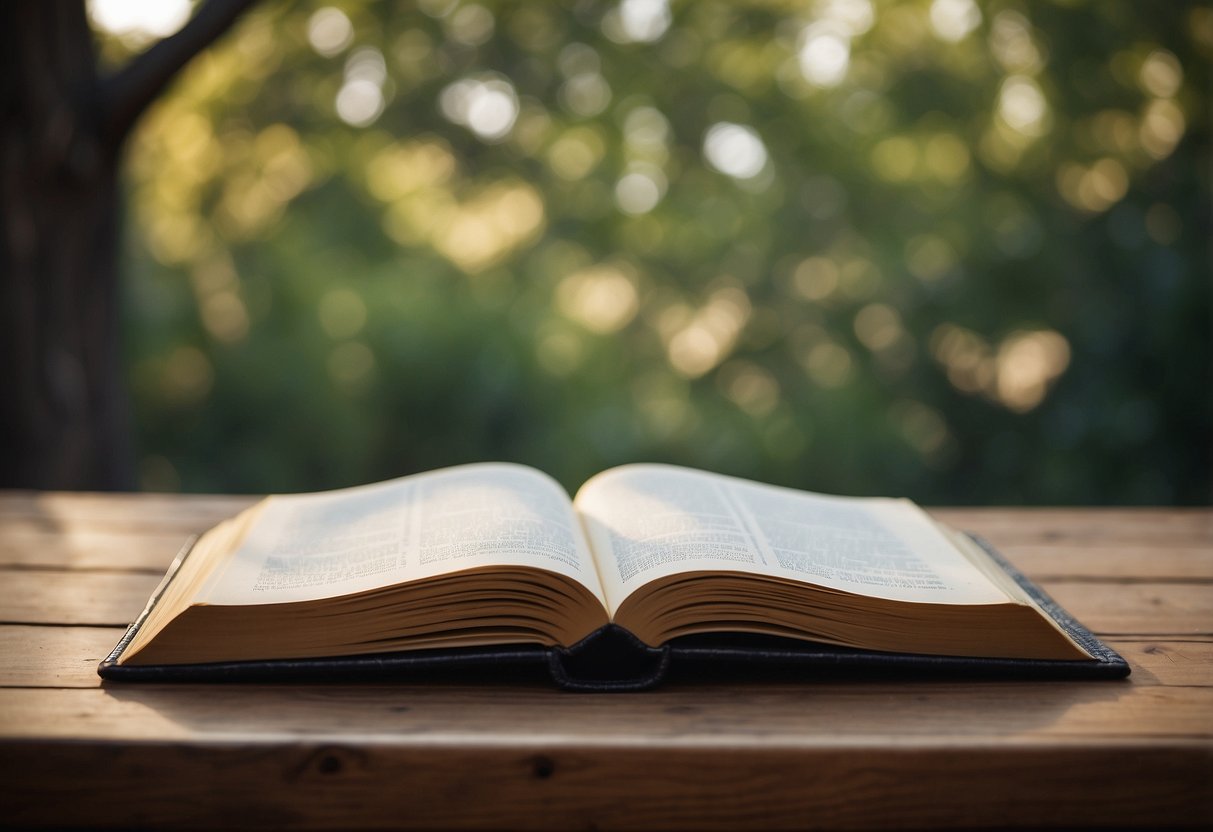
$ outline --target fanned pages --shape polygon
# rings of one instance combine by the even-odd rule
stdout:
[[[239,517],[205,534],[124,655],[124,662],[152,664],[362,654],[402,649],[530,642],[553,644],[576,642],[607,622],[598,576],[568,498],[556,483],[539,471],[515,465],[487,464],[452,469],[334,492],[269,498]]]
[[[998,582],[919,508],[904,500],[838,498],[774,487],[669,466],[637,465],[605,472],[584,485],[576,499],[597,556],[612,619],[652,646],[683,635],[704,632],[757,632],[895,652],[1059,659],[1086,657],[1086,653],[1023,595]]]
[[[458,467],[335,492],[271,497],[203,535],[130,637],[116,662],[134,666],[338,657],[463,647],[528,644],[570,647],[611,623],[653,648],[683,636],[705,633],[752,633],[894,653],[1079,661],[1095,659],[982,551],[905,500],[844,498],[810,494],[672,466],[634,465],[605,471],[584,485],[573,502],[546,474],[523,466],[494,463]]]

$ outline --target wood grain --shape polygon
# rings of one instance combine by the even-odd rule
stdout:
[[[1202,584],[1148,582],[1112,585],[1066,581],[1045,581],[1041,585],[1051,596],[1095,633],[1101,635],[1213,635],[1213,586]]]
[[[415,746],[386,742],[341,743],[322,740],[264,743],[225,739],[198,745],[108,743],[14,743],[10,759],[26,761],[1,773],[10,789],[0,797],[0,813],[14,824],[43,823],[50,805],[64,825],[95,824],[101,818],[136,827],[222,827],[542,829],[953,828],[1024,825],[1072,828],[1088,826],[1149,828],[1206,825],[1211,817],[1208,784],[1213,777],[1213,756],[1207,746],[1189,743],[1148,746],[1129,742],[1094,748],[1068,745],[1023,749],[932,745],[908,748],[893,742],[858,748],[824,743],[813,749],[755,746],[743,749],[667,744],[591,746],[570,737],[567,744],[523,737],[505,747],[468,741]]]
[[[998,550],[1022,571],[1038,581],[1060,579],[1085,580],[1097,583],[1147,581],[1202,581],[1213,585],[1213,539],[1200,543],[1177,543],[1168,545],[1115,543],[1093,546],[1075,543],[1059,544],[1032,544],[1002,543]]]
[[[163,574],[190,534],[184,531],[167,531],[99,530],[78,526],[58,531],[35,528],[28,524],[0,525],[0,567],[75,570],[137,571]]]
[[[826,681],[747,684],[672,684],[642,695],[600,694],[569,695],[540,680],[535,685],[447,684],[288,684],[140,685],[107,683],[100,689],[0,689],[0,737],[88,740],[195,741],[210,738],[324,738],[335,741],[459,742],[469,738],[508,745],[525,739],[575,737],[581,742],[603,744],[715,743],[735,747],[854,742],[880,743],[895,737],[916,743],[986,743],[999,739],[1015,744],[1064,738],[1091,742],[1152,738],[1213,739],[1213,688],[1122,683],[879,681]]]
[[[1213,512],[1207,510],[943,509],[937,515],[988,538],[1082,621],[1102,634],[1134,667],[1130,679],[1117,682],[1029,682],[817,677],[810,681],[678,682],[638,695],[570,695],[537,679],[533,684],[456,681],[256,685],[101,684],[94,667],[141,608],[183,539],[246,507],[254,497],[0,493],[0,621],[0,658],[0,825],[162,827],[292,825],[304,828],[917,828],[1213,825]]]
[[[125,626],[134,620],[163,576],[144,573],[109,573],[24,570],[0,570],[0,622],[88,625],[95,626]]]
[[[1108,638],[1106,642],[1129,662],[1133,670],[1131,678],[1134,685],[1156,684],[1213,687],[1213,639],[1207,640],[1174,641],[1170,640]]]
[[[1126,508],[1089,509],[1047,508],[929,508],[932,515],[955,528],[972,531],[987,537],[998,545],[1071,543],[1092,547],[1100,547],[1108,543],[1165,546],[1177,544],[1206,544],[1213,540],[1213,514],[1206,508],[1180,509]]]
[[[4,668],[0,681],[4,687],[52,687],[65,688],[100,687],[100,679],[97,675],[97,665],[115,646],[125,629],[97,627],[0,625],[0,667]]]
[[[98,663],[114,647],[125,628],[55,626],[2,625],[0,629],[0,667],[4,667],[3,687],[32,687],[95,688],[102,684],[95,671]],[[1213,664],[1213,636],[1194,640],[1166,640],[1138,636],[1126,638],[1111,638],[1106,641],[1135,668],[1129,682],[1136,686],[1163,685],[1212,686],[1213,682],[1209,669]]]
[[[11,491],[0,494],[0,521],[6,525],[13,522],[30,523],[47,530],[60,530],[83,526],[92,529],[163,531],[193,533],[210,527],[255,503],[258,497],[240,496],[101,493],[44,493]]]

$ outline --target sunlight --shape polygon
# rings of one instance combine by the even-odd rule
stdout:
[[[335,109],[341,119],[352,126],[362,127],[371,124],[381,115],[385,103],[381,88],[376,84],[366,79],[354,79],[345,83],[340,89],[335,100]]]
[[[447,143],[437,137],[427,136],[408,143],[395,143],[385,148],[371,158],[365,169],[366,185],[371,194],[383,202],[394,202],[420,189],[441,185],[451,178],[456,168],[456,160]]]
[[[624,129],[625,139],[630,150],[647,153],[664,152],[670,133],[670,125],[668,120],[660,110],[650,106],[640,106],[629,111],[624,121]]]
[[[817,0],[816,9],[819,19],[830,21],[844,28],[850,37],[856,37],[869,31],[875,23],[875,9],[871,0]]]
[[[953,324],[941,324],[930,337],[933,356],[946,368],[949,381],[960,391],[972,394],[981,393],[1011,410],[1022,413],[1034,409],[1042,402],[1050,386],[1068,368],[1071,352],[1069,343],[1064,336],[1053,330],[1016,331],[1004,338],[995,352],[986,340],[975,332]]]
[[[491,11],[483,6],[475,4],[468,4],[461,7],[445,19],[445,28],[450,38],[457,43],[467,46],[478,46],[485,43],[492,37],[495,27],[495,20]]]
[[[588,127],[577,127],[565,132],[548,147],[546,155],[548,164],[560,178],[570,181],[575,181],[583,178],[599,164],[605,152],[605,144],[599,133]]]
[[[639,298],[632,278],[620,266],[603,264],[571,274],[564,278],[557,287],[556,296],[557,305],[561,312],[595,333],[606,334],[618,331],[635,317],[639,306]]]
[[[379,50],[373,47],[361,47],[352,53],[346,61],[345,66],[345,77],[347,81],[360,80],[369,81],[377,86],[381,86],[387,81],[387,70],[385,58]]]
[[[441,93],[440,106],[443,114],[448,120],[467,127],[483,140],[494,143],[505,138],[513,127],[519,112],[519,102],[514,87],[505,79],[495,74],[479,77],[466,78],[447,86]]]
[[[373,47],[363,47],[351,54],[345,65],[345,81],[337,95],[335,103],[336,111],[341,119],[352,126],[363,127],[373,123],[382,113],[386,102],[382,89],[387,79],[386,62],[381,52]]]
[[[320,0],[302,4],[253,3],[171,80],[132,128],[122,172],[129,217],[117,242],[129,296],[131,366],[155,355],[133,394],[160,444],[146,450],[180,463],[183,488],[203,488],[214,454],[171,417],[189,401],[228,425],[243,393],[271,392],[292,413],[324,394],[347,400],[321,414],[338,434],[381,442],[392,459],[407,459],[417,430],[436,425],[433,458],[468,452],[457,433],[482,431],[475,452],[529,456],[571,480],[594,465],[663,452],[790,482],[807,475],[797,442],[830,472],[848,470],[832,434],[849,425],[891,456],[896,482],[945,499],[958,459],[1000,462],[1007,430],[1047,449],[1011,481],[993,478],[981,498],[1017,499],[1048,477],[1064,444],[1048,444],[1069,410],[1099,407],[1100,356],[1127,354],[1150,322],[1117,301],[1127,291],[1152,310],[1186,310],[1200,291],[1202,234],[1191,207],[1209,185],[1198,169],[1209,96],[1199,58],[1213,46],[1213,11],[1062,0],[1052,3],[968,0],[749,0],[721,3],[621,0],[560,4],[430,0],[409,4]],[[117,78],[148,45],[206,6],[206,0],[86,0],[98,78]],[[265,480],[365,475],[362,444],[326,448],[327,428],[311,420],[294,434],[269,436],[264,467],[235,470],[222,483],[251,490]],[[1190,377],[1207,353],[1194,330],[1178,326],[1156,332],[1159,349]],[[161,393],[160,366],[179,344],[197,347],[212,369],[214,392],[195,400],[207,371],[192,353],[178,359],[187,379],[171,400]],[[276,373],[285,334],[298,339],[306,374]],[[1057,486],[1094,498],[1116,489],[1076,475]],[[349,453],[349,467],[295,464],[298,454]],[[1074,355],[1059,377],[1056,342],[1033,331],[1062,332]],[[69,124],[52,119],[33,141],[66,141]],[[1127,381],[1108,402],[1153,394]],[[1158,410],[1184,412],[1175,390]],[[1125,474],[1120,456],[1100,469]]]
[[[542,228],[545,214],[542,199],[531,186],[521,183],[496,183],[461,205],[455,206],[450,214],[429,228],[430,241],[442,255],[468,273],[480,272],[532,238]],[[419,211],[430,213],[430,206],[424,202],[419,204]]]
[[[596,71],[575,74],[568,78],[561,87],[558,94],[561,102],[570,112],[582,117],[592,117],[606,109],[611,99],[611,90],[609,85],[601,74]]]
[[[801,261],[794,270],[792,277],[792,285],[796,293],[806,300],[819,301],[829,298],[839,286],[839,269],[834,261],[826,257],[814,256]]]
[[[951,42],[960,42],[980,25],[982,17],[980,10],[972,0],[933,0],[929,13],[929,20],[932,28],[941,39]]]
[[[323,7],[314,12],[309,19],[307,33],[309,42],[316,52],[325,57],[332,57],[347,48],[353,42],[353,27],[345,13],[335,7]]]
[[[1022,75],[1015,75],[1008,78],[1001,87],[997,111],[1005,123],[1016,131],[1029,136],[1040,136],[1044,131],[1043,123],[1049,107],[1039,87],[1032,78]]]
[[[971,160],[968,148],[960,137],[950,132],[941,132],[930,138],[924,147],[923,158],[927,168],[941,181],[951,183],[958,181],[968,172]]]
[[[1172,153],[1182,137],[1186,127],[1184,114],[1177,104],[1170,100],[1161,99],[1150,102],[1146,108],[1139,132],[1139,138],[1142,146],[1152,158],[1159,160],[1164,159]]]
[[[808,27],[802,32],[800,46],[797,53],[800,67],[804,79],[814,86],[827,88],[837,86],[845,77],[850,64],[851,52],[850,38],[838,27],[828,24],[817,23]]]
[[[896,343],[904,334],[899,313],[892,307],[886,304],[874,303],[864,307],[856,314],[853,324],[856,335],[863,344],[873,351],[884,349]]]
[[[780,398],[780,387],[774,376],[761,366],[750,361],[734,360],[721,367],[717,377],[718,386],[727,398],[751,416],[762,417],[769,415],[778,405]]]
[[[768,161],[767,149],[757,132],[749,126],[724,122],[711,125],[706,134],[703,145],[704,153],[710,165],[719,171],[735,179],[752,179],[762,172]]]
[[[1139,75],[1139,80],[1143,88],[1152,95],[1159,98],[1170,98],[1177,94],[1183,82],[1183,71],[1180,62],[1172,52],[1164,49],[1155,49],[1143,63]]]
[[[890,407],[890,416],[905,439],[912,446],[922,455],[928,457],[940,451],[949,439],[949,434],[945,421],[938,411],[918,401],[912,400],[899,400]]]
[[[89,0],[87,8],[90,18],[97,27],[114,35],[136,41],[144,41],[173,34],[183,26],[191,15],[191,3],[187,0]]]
[[[618,207],[626,214],[637,215],[649,212],[659,203],[666,190],[667,182],[663,172],[655,166],[643,163],[629,165],[628,171],[620,178],[615,187],[615,197]]]
[[[660,39],[670,27],[672,19],[668,0],[622,0],[618,7],[608,12],[603,19],[603,31],[611,40],[621,43],[651,43]]]
[[[223,290],[214,293],[201,300],[199,309],[204,328],[217,340],[226,344],[238,343],[247,337],[250,327],[250,321],[246,306],[237,293],[231,290]]]
[[[667,343],[667,354],[671,366],[682,375],[689,378],[702,376],[720,363],[732,350],[751,313],[751,306],[748,296],[739,288],[729,286],[719,289],[711,295],[707,304],[695,314],[687,324],[675,332]]]
[[[1095,213],[1105,211],[1124,197],[1128,189],[1128,175],[1123,165],[1112,157],[1106,157],[1087,167],[1077,163],[1065,163],[1058,169],[1057,180],[1058,190],[1071,205],[1084,211]]]
[[[1003,10],[995,16],[991,27],[990,40],[991,51],[1006,71],[1014,73],[1033,73],[1039,71],[1044,63],[1044,59],[1032,36],[1030,23],[1021,13],[1011,10]]]
[[[990,344],[976,332],[954,324],[945,323],[936,327],[930,338],[930,348],[933,356],[946,370],[948,380],[956,389],[965,393],[974,394],[989,389],[994,381],[995,367]]]
[[[906,265],[911,274],[927,283],[933,283],[946,277],[958,264],[957,252],[948,241],[938,235],[930,234],[923,234],[911,238],[906,245]]]
[[[249,334],[251,323],[247,306],[241,295],[241,285],[233,263],[229,257],[224,254],[204,260],[196,264],[190,271],[190,281],[197,300],[200,318],[204,328],[212,338],[224,344],[234,344],[243,341]]]
[[[1006,338],[999,347],[997,358],[997,396],[1002,403],[1012,410],[1023,412],[1033,409],[1043,400],[1049,385],[1069,366],[1070,350],[1068,342],[1061,334],[1050,330],[1029,332],[1016,332]]]

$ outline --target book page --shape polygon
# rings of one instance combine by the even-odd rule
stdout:
[[[599,562],[599,571],[612,615],[629,592],[657,578],[684,572],[730,570],[800,581],[854,593],[897,600],[959,604],[1006,603],[1009,597],[947,540],[924,513],[909,501],[878,498],[843,498],[809,493],[671,466],[634,464],[602,473],[583,486],[575,501]]]
[[[312,600],[378,588],[478,567],[495,566],[533,567],[564,574],[582,583],[601,600],[604,596],[580,526],[567,495],[555,481],[538,471],[518,465],[493,463],[463,466],[340,491],[271,497],[224,567],[211,576],[196,600],[210,604],[258,604]]]

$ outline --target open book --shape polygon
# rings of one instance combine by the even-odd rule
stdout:
[[[623,632],[642,649],[682,643],[695,634],[753,634],[890,654],[1105,663],[1109,652],[1064,616],[1046,609],[1025,584],[970,538],[943,526],[907,500],[823,496],[673,466],[631,465],[605,471],[588,481],[571,501],[554,479],[522,465],[492,463],[462,466],[339,491],[270,497],[203,534],[162,585],[144,615],[102,667],[122,679],[122,668],[317,659],[523,645],[559,650],[573,648],[605,630]]]

